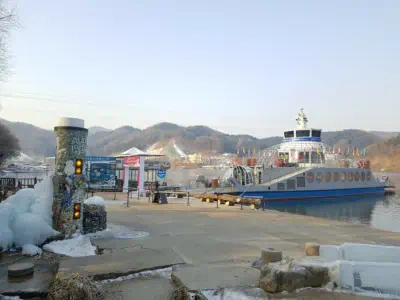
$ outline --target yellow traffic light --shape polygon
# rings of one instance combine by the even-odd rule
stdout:
[[[74,208],[73,219],[80,219],[81,215],[81,204],[77,203],[75,205],[74,203]]]
[[[81,159],[76,159],[75,166],[75,174],[80,175],[82,174],[83,160]]]

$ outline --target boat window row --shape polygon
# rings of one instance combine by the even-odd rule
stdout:
[[[285,138],[302,137],[313,137],[320,138],[321,136],[321,130],[298,130],[294,131],[288,131],[284,132],[284,136]]]
[[[277,185],[277,190],[293,190],[297,188],[302,188],[306,187],[306,181],[309,183],[313,183],[314,181],[320,183],[324,181],[329,183],[332,179],[335,182],[343,181],[342,182],[348,181],[351,182],[366,181],[370,181],[372,178],[371,172],[356,171],[354,172],[328,172],[324,173],[320,172],[315,173],[313,172],[308,172],[305,177],[301,176],[297,177],[296,180],[292,179],[287,179],[285,185],[285,182],[279,182]]]
[[[317,172],[316,174],[312,172],[308,172],[307,175],[307,180],[309,183],[313,183],[314,181],[319,182],[331,182],[332,179],[335,183],[340,181],[344,182],[346,181],[351,182],[366,181],[370,181],[372,178],[371,172],[357,171],[354,172],[326,172],[325,174],[321,172]]]

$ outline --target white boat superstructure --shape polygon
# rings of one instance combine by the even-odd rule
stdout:
[[[251,197],[260,197],[271,200],[290,200],[320,197],[333,197],[370,194],[383,194],[388,179],[375,176],[370,169],[369,161],[361,160],[357,163],[340,153],[334,153],[330,147],[322,142],[321,138],[322,130],[315,128],[307,128],[308,119],[303,110],[298,114],[296,128],[284,132],[283,143],[265,150],[257,158],[257,163],[252,166],[235,165],[226,172],[215,192],[241,195]]]

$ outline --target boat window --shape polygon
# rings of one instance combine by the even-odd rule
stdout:
[[[321,137],[321,131],[319,130],[312,130],[312,137]]]
[[[309,162],[308,153],[309,152],[299,152],[298,155],[298,162],[301,163],[307,163]]]
[[[330,182],[331,178],[331,173],[329,172],[328,171],[325,175],[325,180],[326,182]]]
[[[296,133],[296,137],[309,137],[310,135],[310,130],[297,130]]]
[[[284,137],[286,138],[290,138],[294,137],[294,131],[286,131],[288,132],[284,132]]]
[[[311,183],[314,181],[314,173],[312,172],[308,172],[307,175],[307,180],[310,184]]]
[[[297,177],[297,187],[303,187],[307,186],[305,184],[305,177]]]
[[[371,172],[367,172],[366,177],[366,178],[369,182],[371,179]]]
[[[323,178],[323,174],[320,172],[318,172],[316,178],[317,182],[320,182],[318,183],[322,182]]]
[[[347,177],[346,175],[348,175],[344,172],[342,172],[341,174],[340,172],[340,177],[343,182],[346,181]]]
[[[285,184],[283,182],[279,182],[281,183],[278,183],[277,188],[279,190],[285,190]]]
[[[353,174],[354,173],[350,172],[348,174],[348,181],[351,182],[353,181]]]
[[[361,180],[364,181],[365,181],[365,172],[363,171],[361,171]]]
[[[288,191],[290,189],[295,189],[295,180],[293,179],[288,179],[286,182],[287,187]]]
[[[338,172],[334,172],[334,180],[336,183],[339,179],[339,173]]]
[[[354,179],[355,181],[359,181],[360,177],[360,175],[358,171],[356,171],[354,175]]]

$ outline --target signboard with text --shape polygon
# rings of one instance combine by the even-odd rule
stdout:
[[[128,157],[125,157],[124,160],[124,165],[127,166],[132,166],[139,167],[140,165],[140,157],[138,156],[132,156]]]
[[[92,187],[97,187],[112,188],[116,186],[116,164],[117,162],[115,157],[108,157],[90,156],[85,157],[86,170],[86,174],[89,180],[89,185]]]

